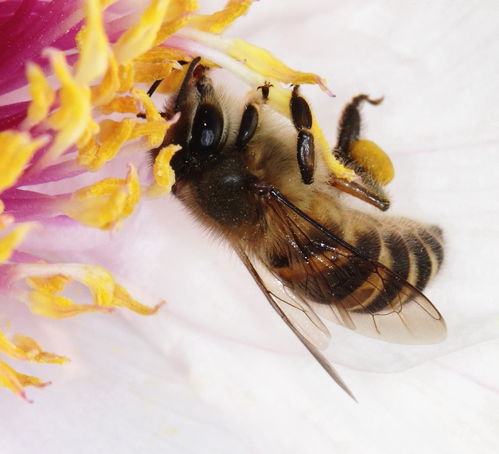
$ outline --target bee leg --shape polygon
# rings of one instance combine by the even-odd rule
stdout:
[[[149,97],[153,97],[152,96],[162,81],[164,79],[160,79],[155,81],[154,82],[151,86],[147,92],[147,94]],[[138,113],[136,116],[139,118],[145,119],[146,117],[147,116],[143,113]]]
[[[362,182],[347,181],[334,177],[328,183],[342,191],[369,203],[383,211],[389,208],[390,202],[382,186],[388,183],[393,178],[393,167],[389,158],[375,143],[367,140],[360,140],[361,118],[359,108],[362,102],[368,102],[374,105],[380,104],[384,98],[371,99],[364,93],[353,98],[351,102],[346,106],[342,114],[339,125],[338,140],[333,153],[344,165],[354,170],[360,177]]]
[[[382,211],[386,211],[390,206],[390,201],[382,189],[378,187],[376,188],[370,188],[365,185],[360,184],[354,181],[349,181],[333,177],[327,182],[332,186],[339,190],[370,204]]]
[[[236,146],[239,150],[243,150],[244,148],[250,141],[256,131],[259,121],[259,113],[260,105],[264,104],[268,101],[270,89],[273,85],[267,81],[262,85],[257,87],[257,91],[261,89],[261,97],[256,94],[253,90],[249,92],[242,117],[236,141]]]
[[[265,104],[268,101],[270,89],[270,88],[274,86],[270,83],[271,82],[265,81],[263,85],[258,87],[257,86],[257,90],[261,90],[262,94],[262,99]]]
[[[370,99],[366,94],[360,94],[352,99],[352,100],[344,109],[340,120],[339,127],[338,140],[334,152],[335,156],[345,164],[354,160],[351,155],[351,144],[359,139],[361,125],[361,119],[359,107],[362,102],[366,101],[373,105],[379,105],[383,100],[383,98],[375,99]]]
[[[159,86],[163,79],[158,79],[160,80],[155,80],[153,84],[151,86],[147,92],[147,94],[150,98],[154,94],[156,90]]]
[[[298,133],[297,138],[297,155],[298,163],[303,183],[308,184],[312,184],[315,167],[315,154],[314,137],[310,130],[312,126],[312,114],[306,99],[299,95],[299,85],[294,86],[290,102],[290,107],[293,124]]]
[[[236,141],[236,146],[238,150],[243,150],[244,148],[249,142],[253,136],[256,131],[258,125],[259,119],[259,111],[257,105],[252,103],[248,103],[245,107],[242,117]]]

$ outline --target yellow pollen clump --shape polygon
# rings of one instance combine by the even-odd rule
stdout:
[[[375,180],[380,184],[384,186],[391,182],[394,176],[394,170],[392,162],[388,156],[378,145],[371,141],[367,140],[359,140],[353,142],[350,147],[351,155],[354,160],[363,168],[372,175]]]

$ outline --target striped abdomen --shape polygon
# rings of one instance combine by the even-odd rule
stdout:
[[[276,255],[271,258],[272,268],[276,275],[290,286],[298,295],[320,303],[341,305],[345,310],[376,313],[384,310],[397,308],[412,296],[404,284],[406,280],[419,290],[423,290],[429,281],[437,272],[443,260],[442,234],[440,228],[433,226],[425,226],[416,222],[404,219],[394,219],[382,222],[362,214],[359,220],[344,224],[339,237],[354,248],[350,249],[328,237],[311,231],[303,232],[303,236],[297,238],[296,246],[290,247],[286,255]],[[338,230],[338,226],[330,225],[328,229],[335,234]],[[391,273],[381,266],[379,262],[393,272]]]

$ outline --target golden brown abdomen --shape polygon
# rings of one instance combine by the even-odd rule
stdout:
[[[354,247],[354,252],[313,230],[305,233],[300,240],[301,248],[290,249],[286,256],[274,256],[272,260],[274,273],[300,296],[311,299],[319,303],[340,304],[347,310],[377,313],[387,307],[396,308],[411,297],[403,283],[407,281],[419,290],[423,290],[429,281],[437,272],[443,260],[442,231],[437,227],[424,225],[411,220],[390,218],[382,222],[366,215],[358,214],[356,218],[344,224],[341,229],[333,224],[326,226],[334,234]],[[389,273],[382,267],[378,267],[377,262],[383,264],[394,273]]]

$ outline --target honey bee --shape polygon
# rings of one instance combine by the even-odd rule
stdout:
[[[389,206],[389,200],[373,176],[351,156],[351,144],[359,138],[361,124],[360,105],[364,103],[378,104],[382,100],[374,100],[365,95],[356,96],[344,109],[339,125],[338,142],[332,153],[346,166],[356,171],[360,181],[348,182],[333,178],[321,159],[316,159],[310,107],[297,86],[293,88],[290,104],[291,122],[266,105],[272,90],[270,83],[260,87],[241,103],[228,101],[227,94],[216,89],[197,57],[191,62],[178,92],[167,106],[164,115],[169,118],[180,112],[180,118],[168,131],[161,146],[151,152],[153,159],[165,145],[178,144],[182,147],[170,160],[176,179],[173,192],[203,224],[226,239],[234,248],[270,304],[333,379],[353,398],[353,394],[321,352],[327,345],[330,334],[326,322],[332,321],[364,335],[399,343],[432,343],[442,339],[446,332],[445,322],[439,312],[421,292],[442,264],[444,254],[441,229],[399,217],[376,216],[348,207],[340,193],[347,192],[385,211]]]

